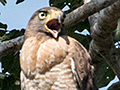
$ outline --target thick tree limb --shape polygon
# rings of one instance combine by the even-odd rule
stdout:
[[[20,50],[21,47],[24,41],[24,36],[20,36],[16,38],[8,41],[0,42],[0,58],[6,54],[9,54],[16,51]]]
[[[118,0],[94,0],[93,2],[93,0],[89,2],[76,9],[70,13],[66,15],[67,17],[65,19],[65,26],[66,28],[74,25],[80,22],[81,21],[85,20],[87,17],[97,12],[110,5],[117,1]]]
[[[112,35],[112,32],[116,29],[117,25],[117,22],[120,17],[120,0],[119,0],[112,5],[107,8],[104,9],[100,11],[99,16],[99,17],[95,19],[95,15],[90,17],[91,26],[92,25],[93,25],[91,29],[91,35],[93,39],[90,45],[90,54],[92,58],[95,62],[96,58],[99,58],[101,61],[100,55],[104,58],[105,58],[106,61],[113,70],[120,80],[120,69],[117,68],[120,68],[120,59],[117,51],[115,47]],[[94,22],[92,21],[91,23],[91,20],[95,20]]]

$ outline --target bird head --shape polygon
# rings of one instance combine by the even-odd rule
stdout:
[[[31,26],[33,28],[30,30],[34,30],[33,29],[37,31],[38,32],[43,31],[41,32],[49,33],[55,38],[57,38],[59,33],[60,33],[63,25],[64,17],[65,17],[62,11],[59,9],[55,7],[47,7],[43,8],[35,12],[29,22],[29,24],[32,24],[27,26]]]

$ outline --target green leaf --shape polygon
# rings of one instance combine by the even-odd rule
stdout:
[[[69,28],[69,31],[74,30],[72,29],[77,30],[80,32],[84,30],[85,29],[90,30],[90,25],[88,19],[84,20],[86,21],[82,21],[75,25]]]
[[[4,68],[3,73],[9,72],[11,74],[9,75],[14,75],[15,79],[18,79],[19,80],[20,67],[19,58],[19,52],[14,52],[14,54],[11,50],[11,54],[10,52],[7,56],[7,54],[3,57],[2,58],[2,67]]]
[[[0,73],[0,79],[4,79],[6,75],[4,73]]]
[[[1,38],[0,36],[0,41],[3,41],[12,39],[22,35],[24,35],[25,29],[18,30],[14,29],[9,32],[10,33],[4,34]]]
[[[50,0],[49,3],[50,6],[53,6],[61,9],[65,6],[64,2],[67,0]]]
[[[87,35],[87,36],[79,34],[74,33],[75,30],[79,30],[77,31],[81,32],[85,29],[89,30],[90,26],[88,20],[87,19],[83,22],[81,22],[73,26],[68,29],[68,35],[74,38],[84,45],[84,46],[88,51],[89,47],[89,44],[92,39],[91,36]]]
[[[2,87],[2,90],[20,90],[20,84],[18,85],[15,84],[17,80],[18,81],[18,80],[15,79],[15,77],[13,75],[10,75],[10,76],[5,78],[5,79],[3,80],[3,87]],[[20,80],[19,81],[20,81]]]
[[[4,24],[0,22],[0,28],[2,28],[6,30],[7,28],[7,24]]]
[[[83,0],[71,0],[70,4],[71,2],[70,6],[69,4],[71,11],[77,8],[83,4]]]
[[[7,31],[3,30],[0,30],[0,37],[4,35]]]
[[[103,61],[101,61],[99,68],[97,71],[96,75],[97,77],[97,84],[99,88],[103,87],[108,85],[110,81],[114,79],[115,75],[113,71],[106,62],[104,59]]]
[[[3,83],[2,90],[20,90],[20,84],[16,84],[16,82],[20,81],[20,69],[19,56],[19,52],[12,52],[11,50],[11,53],[4,55],[1,60],[2,62],[2,67],[5,69],[1,72],[4,73],[9,72],[10,75],[8,75],[3,79]]]
[[[6,28],[7,30],[7,24],[4,24],[0,22],[0,39],[2,35],[3,36],[7,31]]]
[[[5,7],[6,2],[7,4],[6,0],[0,0],[0,1]]]
[[[26,0],[17,0],[16,4],[18,4]]]
[[[70,30],[68,33],[69,36],[74,38],[78,41],[88,50],[89,48],[89,44],[92,39],[91,36],[87,35],[87,36],[80,34],[74,33],[74,30]]]
[[[49,0],[49,5],[52,6],[62,9],[67,5],[69,8],[70,6],[70,9],[67,13],[74,10],[75,9],[83,4],[83,0]]]

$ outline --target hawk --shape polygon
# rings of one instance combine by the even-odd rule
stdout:
[[[77,41],[73,38],[67,36],[67,32],[64,28],[63,24],[65,16],[63,12],[59,9],[55,7],[45,7],[35,12],[31,18],[28,24],[25,34],[25,41],[22,47],[21,54],[20,53],[21,78],[21,90],[97,90],[97,88],[94,81],[94,69],[91,63],[91,59],[86,49]]]

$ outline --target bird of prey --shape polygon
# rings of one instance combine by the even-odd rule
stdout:
[[[91,63],[91,59],[86,49],[77,41],[73,38],[67,36],[67,32],[64,28],[63,24],[65,16],[63,12],[59,9],[55,7],[45,7],[35,12],[31,18],[28,24],[25,34],[25,41],[22,47],[22,48],[20,56],[21,75],[21,90],[97,90],[96,84],[94,80],[94,68]]]

